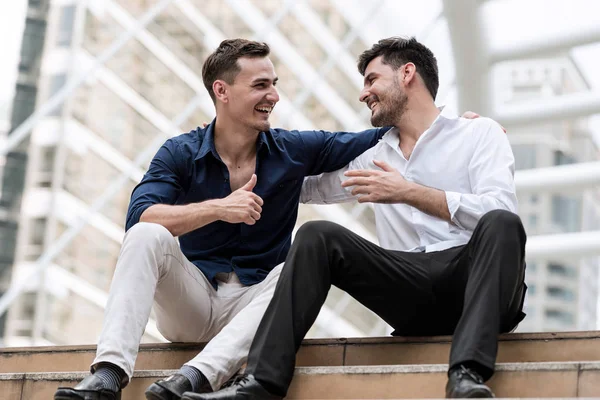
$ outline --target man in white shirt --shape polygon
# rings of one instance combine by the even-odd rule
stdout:
[[[437,63],[431,51],[414,39],[391,38],[382,40],[360,56],[358,69],[364,77],[364,87],[359,98],[371,109],[373,126],[394,126],[375,147],[368,150],[342,170],[311,178],[305,183],[302,198],[305,202],[330,203],[351,200],[375,203],[377,235],[382,246],[377,246],[339,225],[327,221],[310,222],[300,228],[288,256],[272,300],[261,322],[250,351],[246,376],[228,388],[211,394],[185,394],[181,399],[279,399],[285,396],[293,375],[296,353],[305,335],[315,320],[332,284],[344,290],[381,317],[395,329],[394,335],[413,336],[454,334],[445,396],[450,398],[493,397],[493,393],[483,382],[492,376],[497,352],[497,334],[511,331],[523,319],[525,231],[516,213],[517,203],[513,179],[514,160],[509,143],[500,126],[486,118],[471,120],[442,117],[434,102],[438,86]]]

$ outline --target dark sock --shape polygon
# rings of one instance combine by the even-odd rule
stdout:
[[[192,386],[192,391],[197,392],[200,388],[208,383],[208,381],[201,371],[194,367],[187,365],[183,365],[178,373],[186,377],[190,382]]]
[[[111,363],[103,362],[104,363],[99,363],[94,374],[96,376],[102,380],[106,388],[117,392],[121,389],[121,384],[125,376],[125,372],[119,367]]]

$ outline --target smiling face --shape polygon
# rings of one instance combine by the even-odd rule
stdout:
[[[273,109],[279,100],[279,96],[275,86],[278,80],[271,60],[267,57],[243,57],[236,60],[240,70],[230,84],[220,80],[215,82],[214,91],[223,102],[219,112],[223,114],[228,118],[256,131],[268,131],[270,127],[269,117]]]
[[[367,105],[371,111],[371,122],[374,127],[391,126],[396,124],[405,112],[407,108],[408,98],[398,77],[398,73],[389,65],[383,64],[381,56],[372,60],[368,65],[364,74],[364,87],[360,94],[359,100]]]

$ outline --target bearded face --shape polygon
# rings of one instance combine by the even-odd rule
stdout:
[[[372,112],[371,117],[371,122],[374,127],[392,126],[398,122],[406,110],[408,101],[408,97],[404,92],[399,84],[397,77],[394,77],[393,82],[378,90],[374,88],[371,89],[372,94],[367,101],[367,103]]]

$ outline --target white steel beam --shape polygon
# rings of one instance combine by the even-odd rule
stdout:
[[[282,62],[296,75],[297,79],[306,86],[314,85],[316,81],[321,81],[314,89],[314,93],[319,101],[339,122],[346,130],[361,130],[366,128],[366,125],[353,109],[338,94],[329,84],[321,80],[317,72],[305,58],[301,56],[291,44],[280,32],[276,30],[269,35],[269,44],[272,49],[279,57]],[[246,23],[254,32],[259,33],[263,27],[268,21],[261,11],[256,8],[249,0],[226,0],[230,6]]]
[[[549,35],[544,35],[532,40],[523,40],[490,49],[490,55],[489,59],[490,63],[497,63],[502,61],[535,57],[567,51],[576,46],[586,45],[600,41],[600,24],[597,24],[583,27],[577,24],[573,24],[572,28],[567,30],[557,31]]]
[[[549,122],[588,116],[593,114],[600,113],[600,92],[584,92],[564,95],[545,99],[540,98],[528,103],[508,106],[497,109],[495,113],[488,114],[507,128],[524,126],[544,122]]]
[[[59,284],[98,307],[105,310],[108,299],[108,293],[98,288],[89,282],[74,274],[55,264],[51,264],[48,269],[48,277],[50,282],[59,282]],[[149,319],[146,328],[145,333],[157,340],[164,342],[166,341],[162,335],[159,332],[153,319]]]
[[[533,236],[527,239],[526,252],[527,259],[576,259],[589,256],[596,256],[600,255],[600,231],[589,231],[585,232]]]
[[[600,161],[592,162],[582,163],[526,170],[520,170],[515,173],[515,182],[518,194],[527,193],[552,192],[559,192],[589,189],[596,188],[600,185]]]
[[[176,56],[171,51],[146,29],[141,29],[136,31],[135,35],[136,39],[171,70],[176,75],[184,82],[192,88],[196,93],[202,97],[201,107],[207,115],[214,115],[214,108],[211,99],[205,88],[202,80],[195,71],[189,67]],[[105,7],[107,12],[125,29],[130,29],[137,24],[137,20],[133,17],[121,6],[117,2],[110,0],[105,0]]]
[[[476,110],[482,115],[491,115],[492,110],[491,97],[491,86],[488,49],[482,22],[482,13],[480,0],[444,0],[443,5],[452,45],[455,67],[455,78],[458,94],[458,110]]]
[[[330,0],[330,3],[334,5],[336,9],[336,11],[340,13],[351,28],[359,33],[359,37],[369,46],[374,43],[375,43],[384,37],[380,29],[377,29],[377,26],[370,26],[369,29],[365,29],[365,21],[364,19],[365,11],[363,7],[368,3],[363,1],[358,7],[355,2],[344,0]],[[385,0],[378,2],[371,2],[374,8],[377,7],[385,7]]]
[[[338,68],[347,76],[349,80],[357,89],[361,89],[363,84],[362,79],[356,68],[356,61],[338,39],[334,36],[326,25],[321,20],[317,13],[303,0],[296,3],[295,7],[292,8],[291,12],[307,31],[330,57],[332,57]]]
[[[141,16],[137,23],[115,40],[95,61],[88,70],[71,79],[54,95],[45,103],[42,105],[20,125],[13,130],[2,147],[0,147],[0,157],[4,156],[13,149],[24,139],[29,135],[33,127],[43,118],[58,107],[80,86],[100,67],[113,57],[119,50],[141,30],[146,26],[174,0],[164,0],[154,6]]]

